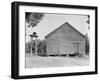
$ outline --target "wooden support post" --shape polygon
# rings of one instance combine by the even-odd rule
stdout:
[[[35,43],[35,54],[37,57],[37,38],[36,36]]]

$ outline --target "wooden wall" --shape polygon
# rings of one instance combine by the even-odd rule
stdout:
[[[85,53],[85,38],[71,27],[67,24],[65,24],[63,25],[55,31],[53,32],[49,35],[48,36],[47,38],[46,36],[47,44],[47,54],[67,54],[74,53],[77,49],[75,46],[76,43],[79,43],[79,52],[83,54]]]

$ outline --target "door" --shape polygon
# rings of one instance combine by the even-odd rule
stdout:
[[[79,53],[79,43],[74,43],[74,45],[75,53]]]

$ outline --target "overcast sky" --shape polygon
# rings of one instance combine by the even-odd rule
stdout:
[[[40,23],[36,24],[38,25],[36,26],[32,28],[33,27],[27,28],[27,24],[26,22],[26,26],[27,30],[26,28],[26,42],[30,41],[30,39],[29,35],[33,33],[33,32],[37,32],[38,36],[39,36],[38,39],[44,39],[44,37],[57,28],[66,22],[70,23],[73,27],[74,27],[80,32],[83,34],[87,34],[85,33],[88,32],[88,24],[86,22],[88,19],[88,17],[84,15],[71,15],[67,14],[67,15],[62,14],[64,15],[60,14],[44,14],[44,16],[42,20],[41,19]]]

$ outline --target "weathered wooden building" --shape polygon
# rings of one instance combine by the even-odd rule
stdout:
[[[83,54],[81,55],[85,54],[85,36],[82,34],[77,30],[70,24],[67,22],[65,22],[65,23],[50,33],[45,37],[47,41],[47,54],[50,55],[64,55],[62,54],[66,55],[65,54],[67,55],[76,53]]]

